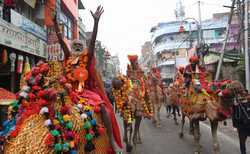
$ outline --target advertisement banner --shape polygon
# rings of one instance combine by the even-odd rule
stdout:
[[[16,26],[36,36],[45,41],[47,40],[47,35],[45,30],[41,27],[20,14],[13,10],[11,10],[11,23]]]
[[[45,51],[46,49],[46,42],[24,31],[9,23],[8,23],[2,19],[0,19],[0,44],[19,50],[30,54],[39,56],[45,58],[47,58],[47,55]]]

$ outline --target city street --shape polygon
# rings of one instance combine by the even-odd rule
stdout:
[[[0,154],[106,154],[235,154],[250,154],[250,35],[249,31],[250,21],[250,0],[160,0],[132,1],[74,0],[0,0],[0,138]],[[182,113],[191,119],[194,135],[190,135],[189,121],[187,117],[185,126],[181,128],[181,117],[177,117],[167,116],[166,110],[170,112],[178,110],[180,105]],[[225,119],[229,117],[233,118],[219,123],[214,119]],[[197,119],[208,119],[199,123]],[[113,113],[114,107],[120,114]],[[209,120],[213,123],[211,128]]]
[[[162,124],[161,128],[156,128],[150,120],[144,119],[141,126],[141,130],[143,143],[141,145],[137,145],[133,150],[132,154],[192,154],[194,149],[194,142],[193,137],[188,134],[188,128],[190,124],[186,123],[185,128],[185,134],[183,139],[180,139],[178,134],[180,129],[180,125],[176,126],[174,123],[173,119],[166,118],[165,112],[162,107],[161,116]],[[221,154],[240,154],[237,133],[233,131],[232,127],[230,125],[230,120],[228,120],[228,126],[224,126],[220,122],[220,130],[218,133],[221,151]],[[212,140],[210,131],[210,127],[205,123],[201,123],[201,143],[203,147],[203,154],[212,154]],[[246,147],[250,147],[250,143],[249,140]],[[250,154],[249,148],[247,154]],[[120,123],[122,121],[118,118]]]

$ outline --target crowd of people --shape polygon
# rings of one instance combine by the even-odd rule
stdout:
[[[141,139],[140,126],[143,118],[153,119],[152,120],[156,127],[160,127],[160,111],[163,104],[165,106],[167,119],[172,115],[177,125],[177,115],[182,117],[182,131],[179,137],[183,136],[183,126],[185,122],[185,117],[188,117],[190,121],[190,129],[193,129],[196,146],[196,152],[200,152],[199,136],[200,138],[199,122],[208,118],[211,122],[211,126],[213,135],[213,147],[216,154],[218,153],[217,127],[219,122],[232,116],[234,125],[238,130],[240,141],[240,146],[242,154],[246,154],[245,140],[249,136],[250,122],[250,112],[249,97],[241,83],[233,81],[211,82],[207,81],[205,77],[205,70],[203,66],[199,65],[199,57],[195,56],[190,58],[190,63],[184,70],[180,69],[176,75],[175,81],[169,85],[163,83],[160,75],[160,71],[156,68],[152,68],[146,76],[139,64],[137,55],[128,55],[130,63],[127,68],[127,74],[119,76],[111,81],[104,82],[95,66],[95,44],[98,28],[99,20],[104,10],[100,5],[95,12],[91,12],[94,20],[94,26],[92,36],[88,46],[78,40],[73,40],[70,49],[60,30],[56,13],[54,19],[56,34],[65,56],[63,63],[59,62],[45,62],[41,61],[24,76],[24,85],[17,94],[17,98],[8,109],[7,113],[8,115],[0,131],[0,150],[7,154],[31,153],[35,151],[39,151],[43,153],[92,153],[113,154],[123,148],[119,126],[113,108],[115,108],[123,120],[124,133],[123,138],[126,145],[126,150],[130,153],[133,144],[141,144]],[[196,72],[197,67],[200,72]],[[240,113],[241,117],[237,117]]]

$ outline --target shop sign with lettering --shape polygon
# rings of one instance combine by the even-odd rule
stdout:
[[[25,17],[13,10],[11,10],[11,23],[20,28],[36,36],[45,41],[47,40],[47,35],[45,29],[41,27]]]
[[[45,58],[47,58],[46,49],[46,42],[28,33],[13,25],[12,24],[7,22],[2,19],[0,19],[0,44],[19,50],[27,53],[39,56]]]

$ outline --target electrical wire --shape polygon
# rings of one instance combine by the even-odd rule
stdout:
[[[206,3],[208,2],[201,1],[201,4],[204,5],[208,5],[212,6],[221,7],[225,8],[225,6],[220,4],[210,3]]]

